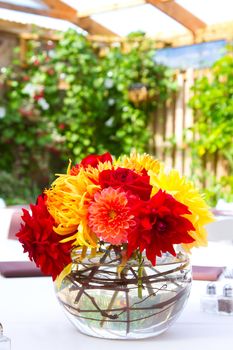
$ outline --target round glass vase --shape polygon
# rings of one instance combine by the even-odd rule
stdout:
[[[191,282],[191,269],[188,256],[181,252],[175,257],[165,253],[161,258],[157,258],[156,266],[152,266],[146,258],[142,258],[142,262],[139,266],[138,261],[128,261],[123,270],[119,271],[120,260],[115,256],[109,256],[104,260],[103,258],[85,259],[74,265],[71,273],[65,277],[60,285],[55,284],[56,295],[67,316],[79,331],[90,336],[113,339],[137,339],[155,336],[163,332],[174,322],[181,312],[190,294]]]

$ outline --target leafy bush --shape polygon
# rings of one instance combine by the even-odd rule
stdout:
[[[124,53],[120,47],[104,48],[106,52],[104,56],[100,54],[102,49],[98,44],[89,42],[86,37],[70,30],[56,43],[50,41],[40,42],[32,40],[28,41],[28,49],[24,65],[19,60],[15,60],[11,67],[7,68],[0,80],[4,86],[4,93],[0,99],[0,104],[6,107],[6,116],[0,119],[1,147],[0,169],[6,170],[13,174],[16,179],[20,180],[26,178],[38,187],[43,188],[51,179],[52,173],[63,171],[69,157],[76,163],[89,153],[101,153],[107,150],[117,156],[122,153],[129,153],[133,146],[140,152],[147,150],[150,133],[149,126],[153,111],[164,101],[168,98],[170,91],[175,87],[170,71],[154,62],[154,50],[151,43],[140,36],[137,40],[130,38],[126,44],[128,49]],[[145,87],[147,92],[146,99],[136,104],[129,99],[129,88],[138,85]]]
[[[36,198],[39,193],[39,189],[33,184],[31,183],[30,179],[26,179],[26,178],[19,180],[14,176],[10,174],[5,171],[0,171],[0,198],[4,198],[6,200],[6,204],[8,205],[21,204],[26,204],[31,202],[35,202]]]
[[[227,200],[233,200],[233,183],[232,179],[233,163],[233,148],[232,144],[233,140],[233,77],[232,73],[233,69],[233,56],[230,48],[228,54],[216,62],[212,68],[210,77],[205,76],[196,80],[193,89],[194,95],[190,101],[190,106],[194,109],[195,121],[192,131],[200,136],[195,141],[191,143],[191,147],[194,161],[193,165],[200,170],[200,179],[207,187],[206,191],[207,197],[213,206],[219,198],[223,198]],[[228,176],[226,175],[219,178],[215,176],[211,176],[210,172],[205,170],[202,165],[207,159],[223,159]]]

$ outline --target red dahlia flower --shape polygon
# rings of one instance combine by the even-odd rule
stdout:
[[[103,163],[108,161],[112,163],[112,157],[110,153],[108,152],[105,153],[101,155],[97,155],[93,154],[86,157],[79,163],[81,164],[75,164],[77,165],[73,166],[70,172],[70,175],[77,175],[81,165],[83,168],[87,168],[89,165],[95,168],[98,166],[98,163]]]
[[[120,167],[115,170],[106,170],[102,171],[99,175],[99,183],[102,188],[106,188],[111,186],[113,188],[120,188],[126,192],[129,191],[133,194],[139,196],[143,200],[149,200],[152,188],[150,184],[150,179],[146,172],[142,175],[138,174],[132,170],[125,168]]]
[[[146,250],[146,256],[154,266],[156,263],[156,256],[161,256],[161,252],[169,252],[175,256],[176,254],[173,245],[183,243],[190,243],[195,240],[189,235],[189,231],[195,230],[195,229],[191,222],[181,215],[190,214],[187,206],[175,200],[172,196],[161,190],[159,190],[157,194],[147,201],[136,201],[134,208],[132,208],[132,213],[137,219],[137,225],[135,230],[129,232],[128,239],[128,256],[130,256],[135,249],[139,248],[140,251]]]
[[[22,218],[24,222],[20,230],[16,235],[23,246],[24,252],[28,252],[30,260],[34,260],[37,265],[45,275],[51,275],[54,281],[60,273],[71,261],[70,250],[71,252],[71,242],[65,243],[60,243],[61,237],[52,230],[55,223],[53,218],[49,213],[45,204],[46,197],[40,195],[36,205],[30,205],[32,216],[27,210],[23,209],[23,214]]]

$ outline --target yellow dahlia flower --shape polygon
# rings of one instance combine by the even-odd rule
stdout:
[[[73,234],[70,238],[74,239],[75,237],[78,244],[84,244],[94,246],[96,245],[96,240],[95,235],[91,232],[87,224],[88,206],[90,201],[94,196],[99,187],[92,182],[87,175],[84,169],[80,169],[79,173],[75,176],[67,175],[60,175],[52,184],[51,188],[45,191],[47,198],[47,207],[49,212],[56,222],[56,227],[54,227],[54,231],[61,235]]]
[[[160,162],[148,154],[144,153],[145,154],[139,154],[135,151],[132,151],[129,157],[127,156],[123,156],[118,159],[115,163],[117,167],[121,167],[129,169],[134,170],[136,173],[141,174],[144,168],[147,172],[148,171],[150,170],[156,174],[159,172],[160,166]]]

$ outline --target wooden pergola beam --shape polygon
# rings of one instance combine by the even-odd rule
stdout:
[[[14,22],[12,22],[2,19],[0,19],[0,31],[5,33],[6,34],[13,34],[11,35],[19,34],[24,31],[24,32],[28,30],[30,30],[29,29],[28,25],[23,24]]]
[[[197,30],[202,29],[206,27],[206,23],[205,23],[197,17],[190,12],[174,1],[172,0],[168,1],[154,0],[146,0],[146,2],[154,6],[160,10],[173,19],[181,24],[192,32],[195,33]]]
[[[74,9],[74,8],[59,0],[43,0],[43,1],[50,9],[52,11],[58,12],[62,15],[64,15],[72,18],[77,16],[77,10]]]
[[[125,0],[124,3],[119,3],[117,2],[106,5],[95,7],[90,8],[82,12],[79,11],[78,13],[78,17],[81,18],[86,17],[97,14],[108,12],[115,11],[119,10],[133,7],[145,4],[146,2],[146,0]]]
[[[209,42],[220,40],[225,40],[230,43],[232,42],[233,38],[233,21],[228,21],[230,22],[225,22],[207,26],[205,28],[197,30],[194,37],[190,31],[184,34],[167,36],[161,35],[157,35],[153,38],[152,36],[150,40],[154,40],[155,48],[157,49],[167,47],[177,47],[196,44],[198,43]],[[104,43],[107,45],[111,45],[116,42],[123,43],[127,41],[127,38],[108,37],[92,35],[87,37],[91,41],[99,42]],[[137,41],[141,39],[135,39]]]
[[[13,10],[30,14],[34,14],[49,17],[71,21],[75,20],[76,17],[77,19],[77,12],[73,8],[72,12],[67,10],[68,11],[62,11],[59,9],[54,8],[43,9],[39,9],[25,6],[8,3],[7,3],[0,1],[0,9],[3,8],[11,10]]]
[[[47,9],[37,9],[29,7],[18,5],[7,3],[0,1],[0,8],[3,8],[31,14],[33,14],[50,17],[59,19],[66,20],[76,25],[85,30],[89,33],[92,34],[112,36],[117,36],[115,33],[88,17],[79,19],[77,10],[67,5],[61,1],[57,0],[56,1],[50,0],[44,0],[44,3],[50,7]]]
[[[173,0],[127,0],[122,4],[114,4],[90,10],[91,11],[79,14],[77,10],[60,0],[43,0],[48,7],[48,9],[37,9],[29,7],[7,3],[0,1],[0,8],[4,8],[17,11],[40,15],[67,20],[85,30],[90,34],[97,35],[102,35],[120,37],[113,32],[90,18],[89,15],[94,13],[106,11],[134,6],[145,3],[145,2],[154,6],[181,24],[195,34],[197,31],[206,27],[205,23],[188,11]]]
[[[107,28],[103,26],[89,17],[84,17],[86,18],[77,18],[73,23],[77,25],[81,28],[88,32],[89,34],[104,35],[109,36],[113,36],[118,37],[118,35]]]
[[[61,19],[65,19],[80,27],[81,28],[91,34],[104,35],[110,36],[116,35],[115,33],[98,23],[89,17],[81,18],[78,17],[78,11],[72,7],[64,3],[60,0],[43,0],[44,3],[50,8],[52,12],[55,12],[59,14],[59,18]]]
[[[7,3],[0,1],[0,8],[1,8],[23,12],[31,14],[35,14],[40,15],[47,16],[51,17],[51,11],[46,10],[42,9],[37,9],[30,7],[23,6],[9,3]]]
[[[190,31],[185,34],[173,36],[167,37],[160,35],[150,39],[154,40],[155,48],[161,48],[169,46],[174,47],[189,45],[196,43],[209,42],[219,40],[226,40],[231,43],[233,39],[233,21],[229,21],[231,22],[226,22],[208,26],[205,28],[197,31],[194,37]],[[57,34],[53,31],[37,34],[31,32],[31,25],[18,23],[0,19],[0,34],[9,35],[19,36],[27,40],[52,40],[57,41],[62,39],[62,34]],[[111,45],[116,42],[120,43],[124,43],[127,39],[127,38],[112,36],[88,35],[87,38],[92,41],[103,43],[107,45]]]

